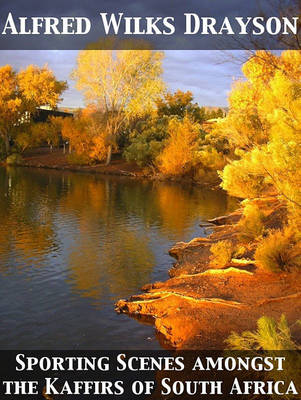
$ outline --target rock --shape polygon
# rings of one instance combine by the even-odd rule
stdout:
[[[228,215],[224,216],[217,217],[209,220],[207,222],[211,223],[211,224],[220,226],[221,225],[233,225],[237,223],[240,220],[242,213],[241,209],[236,211]]]

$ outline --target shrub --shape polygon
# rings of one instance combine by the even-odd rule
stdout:
[[[256,249],[255,258],[256,265],[266,271],[273,272],[287,271],[293,267],[301,267],[301,250],[300,241],[297,242],[295,234],[291,228],[287,227],[283,230],[277,230],[271,231],[267,237],[263,238],[261,242]]]
[[[89,153],[89,157],[93,160],[101,161],[105,160],[105,159],[107,155],[107,150],[108,144],[106,140],[106,138],[104,134],[99,133],[98,136],[93,137],[91,145],[91,149]]]
[[[230,195],[241,198],[252,198],[261,196],[269,187],[266,181],[263,171],[263,167],[261,157],[263,146],[261,148],[257,147],[251,151],[243,154],[242,159],[231,161],[219,174],[222,180],[222,188],[227,191]]]
[[[14,153],[10,155],[6,158],[6,164],[9,165],[15,165],[22,164],[23,160],[23,159],[21,155],[17,153]]]
[[[245,206],[243,211],[243,215],[241,219],[238,224],[240,231],[240,235],[241,239],[253,240],[261,236],[264,232],[264,215],[257,205],[250,203]]]
[[[147,120],[138,122],[135,128],[131,133],[129,139],[130,142],[123,154],[127,161],[134,161],[141,166],[146,166],[154,163],[154,162],[164,147],[164,141],[167,136],[167,132],[168,118],[162,118],[158,119],[150,118]]]
[[[168,131],[169,137],[167,140],[166,146],[157,159],[157,165],[160,171],[164,174],[172,176],[182,176],[191,172],[192,168],[197,164],[197,151],[198,145],[197,140],[200,133],[200,125],[194,122],[187,116],[183,120],[179,120],[176,118],[170,119],[168,126]]]
[[[213,267],[218,267],[222,268],[228,264],[231,261],[234,249],[233,246],[232,242],[228,240],[223,240],[212,244],[210,248],[211,255],[210,258],[210,266]]]
[[[225,167],[226,163],[226,158],[224,154],[213,147],[214,143],[211,144],[202,146],[201,149],[198,154],[199,160],[203,167],[210,170],[221,170]]]
[[[243,332],[240,336],[237,332],[232,332],[230,336],[225,341],[229,349],[234,350],[295,350],[301,348],[292,339],[290,330],[286,318],[283,314],[278,323],[272,318],[264,316],[257,321],[257,328],[256,332],[248,331]],[[300,324],[301,320],[296,322]]]

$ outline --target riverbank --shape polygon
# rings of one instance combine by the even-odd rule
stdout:
[[[223,349],[225,345],[225,340],[233,330],[239,333],[243,331],[256,329],[256,320],[264,315],[279,319],[281,314],[285,314],[289,323],[292,324],[292,333],[298,341],[301,337],[300,325],[294,324],[300,313],[301,291],[301,280],[299,271],[272,273],[263,272],[253,261],[254,253],[254,243],[245,244],[244,252],[237,258],[232,260],[225,266],[220,268],[216,265],[213,269],[210,260],[210,246],[214,243],[225,239],[236,245],[240,245],[238,222],[242,215],[242,210],[238,210],[230,215],[210,221],[214,231],[208,238],[196,238],[188,243],[180,242],[170,249],[169,254],[177,260],[169,272],[170,278],[164,282],[157,282],[143,287],[144,293],[132,296],[127,300],[117,301],[116,308],[117,313],[124,313],[137,317],[151,319],[157,331],[164,337],[165,345],[183,349]],[[282,218],[283,210],[274,197],[252,201],[260,204],[261,209],[271,210],[267,218],[266,226],[277,228]]]
[[[150,169],[141,167],[135,163],[125,161],[120,154],[113,154],[111,162],[108,166],[103,163],[90,165],[83,165],[74,163],[68,156],[68,154],[64,154],[63,149],[54,149],[50,152],[49,148],[43,148],[30,149],[22,155],[22,159],[13,165],[24,167],[59,170],[63,170],[75,172],[82,172],[96,174],[118,176],[125,176],[140,179],[147,179],[161,181],[169,181],[189,183],[215,188],[219,186],[219,178],[213,179],[198,181],[188,176],[181,176],[177,177],[173,176],[167,176]],[[5,165],[5,161],[0,164]]]
[[[120,157],[113,157],[112,162],[107,166],[103,164],[87,165],[78,165],[70,161],[68,154],[64,154],[63,149],[54,149],[50,153],[49,148],[36,148],[38,149],[33,149],[23,154],[22,161],[17,164],[20,166],[38,168],[61,170],[66,170],[76,172],[86,172],[122,176],[131,176],[139,178],[145,177],[148,175],[139,166],[134,163],[129,163],[125,161]]]

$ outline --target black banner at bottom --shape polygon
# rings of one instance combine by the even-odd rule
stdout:
[[[1,364],[0,399],[24,398],[29,399],[85,399],[89,398],[102,399],[207,399],[270,399],[300,399],[301,383],[301,351],[272,351],[268,352],[256,351],[124,351],[79,351],[1,351]]]

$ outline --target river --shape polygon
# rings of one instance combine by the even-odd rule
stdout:
[[[153,327],[114,312],[114,304],[117,300],[138,293],[143,284],[167,278],[173,260],[168,254],[168,249],[178,241],[188,241],[197,236],[205,236],[205,231],[198,225],[203,221],[223,214],[234,208],[233,201],[222,192],[190,185],[134,180],[127,178],[49,170],[20,168],[0,168],[0,325],[0,349],[160,349]]]

